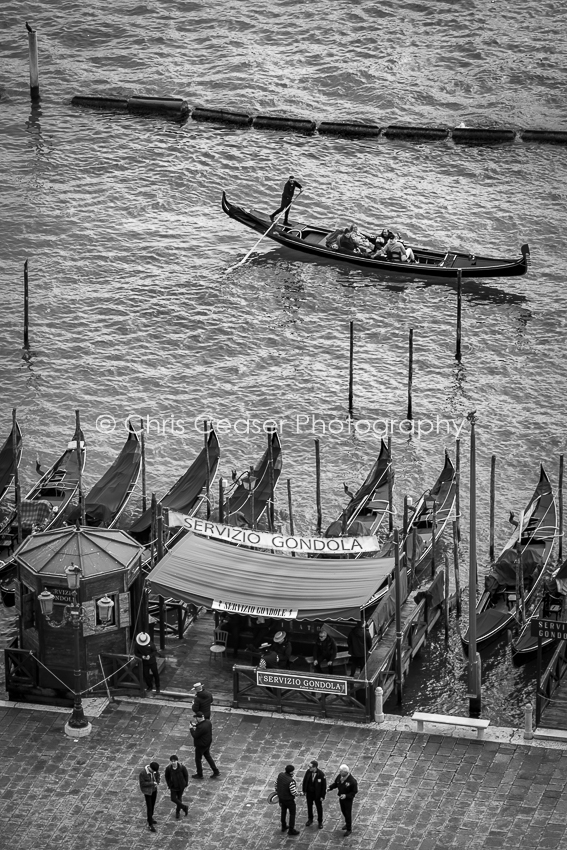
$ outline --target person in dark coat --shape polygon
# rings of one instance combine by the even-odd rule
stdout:
[[[329,786],[329,790],[337,789],[338,793],[340,808],[345,820],[345,824],[342,828],[348,836],[352,830],[352,808],[354,798],[358,792],[358,785],[357,781],[351,774],[348,766],[344,764],[339,767],[339,773],[332,784]]]
[[[284,186],[280,206],[270,217],[272,222],[279,214],[285,210],[284,221],[284,225],[288,225],[289,206],[292,202],[296,188],[302,190],[302,186],[295,178],[291,174]]]
[[[278,656],[278,666],[283,669],[288,669],[290,665],[290,660],[292,652],[292,646],[285,631],[281,630],[274,635],[272,642],[272,648]]]
[[[304,776],[302,784],[302,790],[306,798],[308,813],[308,819],[305,826],[311,826],[313,822],[313,804],[315,804],[318,818],[318,828],[322,830],[323,824],[323,810],[322,801],[325,799],[327,787],[326,778],[324,772],[319,768],[317,760],[312,760],[309,767]]]
[[[313,657],[314,659],[314,668],[317,673],[326,668],[328,673],[332,675],[333,669],[333,664],[337,654],[337,645],[335,641],[327,632],[323,626],[319,632],[318,638],[315,644]]]
[[[297,785],[294,777],[295,767],[289,763],[283,772],[279,773],[275,783],[275,789],[278,795],[279,804],[281,813],[281,832],[288,832],[288,835],[299,835],[300,833],[295,828]],[[287,815],[289,811],[289,825],[287,822]]]
[[[176,819],[179,819],[182,809],[187,817],[188,813],[188,806],[183,803],[182,796],[188,784],[188,772],[185,766],[179,762],[177,755],[172,755],[170,758],[170,763],[165,770],[165,778],[167,786],[170,791],[171,800],[176,806]]]
[[[148,828],[152,833],[156,831],[154,826],[157,822],[153,817],[155,805],[157,797],[158,786],[160,782],[159,763],[153,761],[140,772],[139,777],[140,788],[144,796],[146,804]]]
[[[368,632],[364,625],[359,621],[348,634],[347,641],[348,649],[350,657],[350,669],[349,676],[354,677],[357,669],[363,669],[370,643]]]
[[[278,655],[271,643],[265,641],[259,648],[261,656],[258,666],[259,669],[277,669],[279,665],[279,660]]]
[[[155,682],[156,695],[160,693],[160,681],[159,672],[157,664],[157,649],[149,634],[141,632],[137,635],[134,647],[134,654],[136,658],[141,659],[142,663],[142,669],[144,680],[148,689],[151,691]]]
[[[206,689],[203,683],[197,682],[193,687],[195,688],[196,692],[195,700],[192,706],[192,710],[195,714],[202,713],[206,720],[211,720],[211,708],[213,701],[213,696],[211,692]]]
[[[203,779],[202,757],[204,757],[212,769],[212,777],[218,777],[220,773],[210,753],[210,747],[212,743],[212,726],[211,721],[206,719],[202,713],[198,713],[190,725],[190,731],[195,749],[195,753],[196,773],[191,776],[195,779]]]

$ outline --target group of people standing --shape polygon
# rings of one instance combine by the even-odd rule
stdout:
[[[303,778],[301,793],[305,796],[307,804],[307,828],[314,823],[314,808],[317,814],[318,828],[323,829],[323,804],[327,791],[337,789],[340,808],[345,822],[342,828],[347,836],[352,832],[352,810],[354,798],[358,792],[358,784],[346,763],[340,766],[338,775],[328,787],[325,774],[319,767],[318,760],[312,760]],[[276,779],[275,786],[281,813],[281,831],[293,836],[301,833],[295,828],[296,818],[296,798],[299,794],[295,777],[295,765],[288,764]]]

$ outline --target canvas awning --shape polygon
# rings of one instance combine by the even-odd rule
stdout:
[[[394,558],[300,558],[243,548],[197,536],[189,533],[166,555],[148,576],[152,592],[210,608],[255,614],[245,608],[262,608],[294,612],[287,616],[299,619],[360,619],[360,610],[394,568]],[[266,613],[274,618],[282,615]],[[228,608],[216,603],[228,603]]]

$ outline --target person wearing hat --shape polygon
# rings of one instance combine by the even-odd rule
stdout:
[[[140,772],[139,777],[140,788],[145,797],[148,827],[151,832],[156,832],[154,825],[158,822],[153,817],[157,794],[158,786],[160,782],[159,765],[156,761],[152,761]]]
[[[212,770],[212,778],[218,777],[220,773],[210,753],[210,747],[212,743],[212,726],[211,721],[206,719],[203,714],[199,712],[195,716],[194,720],[190,724],[190,733],[192,737],[195,750],[195,755],[196,773],[191,776],[195,779],[203,779],[202,759],[205,758]]]
[[[294,777],[295,767],[289,763],[283,772],[279,773],[275,783],[275,789],[277,793],[281,814],[281,832],[288,832],[288,835],[299,835],[300,833],[295,828],[297,785]],[[287,815],[289,811],[289,825],[287,822]]]
[[[311,826],[313,823],[313,806],[315,803],[318,819],[318,828],[322,830],[323,824],[323,810],[322,801],[325,799],[327,787],[326,778],[324,772],[319,768],[317,759],[310,762],[309,768],[305,773],[302,784],[302,791],[306,798],[308,813],[308,819],[305,826]]]
[[[183,794],[188,784],[188,772],[186,767],[179,762],[177,754],[170,756],[170,763],[165,770],[165,778],[168,789],[170,790],[171,800],[176,806],[176,812],[175,816],[178,820],[182,809],[186,817],[188,814],[188,806],[183,803]]]
[[[278,658],[278,666],[285,669],[289,668],[292,651],[292,647],[290,641],[288,640],[286,632],[284,630],[276,632],[272,640],[272,647],[276,653]]]
[[[302,185],[297,181],[293,175],[290,175],[284,186],[281,199],[281,205],[270,217],[272,222],[281,213],[285,210],[284,221],[284,225],[288,226],[289,209],[293,200],[294,195],[296,188],[302,191]]]
[[[192,705],[192,710],[195,714],[202,713],[206,720],[211,720],[211,706],[213,702],[213,696],[211,692],[206,689],[203,683],[198,682],[193,686],[196,691],[195,701]]]
[[[260,645],[259,650],[261,654],[260,660],[258,664],[258,669],[277,669],[279,664],[278,654],[270,642],[265,642]]]
[[[348,766],[344,764],[339,767],[339,773],[332,784],[329,786],[329,790],[337,789],[340,807],[345,820],[345,824],[342,828],[347,836],[352,830],[352,809],[354,797],[358,792],[358,785],[357,781],[352,775]]]
[[[313,656],[314,660],[314,668],[316,672],[321,672],[325,667],[328,674],[333,674],[333,666],[337,653],[337,645],[332,636],[328,634],[324,626],[319,632],[314,648]]]
[[[152,690],[154,683],[155,685],[156,694],[160,694],[160,680],[157,662],[157,649],[149,634],[145,632],[141,632],[137,635],[134,647],[134,655],[142,661],[142,668],[144,680],[148,690]]]

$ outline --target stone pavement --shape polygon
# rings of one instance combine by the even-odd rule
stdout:
[[[103,850],[138,850],[141,846],[182,850],[191,847],[257,850],[294,847],[317,850],[340,846],[365,850],[443,850],[447,848],[553,850],[567,849],[567,747],[542,742],[537,746],[460,736],[419,734],[399,728],[400,718],[367,726],[222,710],[215,711],[213,754],[222,772],[220,780],[191,780],[186,799],[190,807],[189,817],[176,821],[167,791],[160,791],[156,808],[157,832],[152,835],[145,826],[144,803],[138,784],[138,771],[153,758],[165,766],[171,753],[177,753],[192,773],[193,750],[187,728],[192,715],[187,706],[156,700],[130,699],[97,706],[91,736],[76,740],[64,736],[63,727],[68,715],[52,709],[41,711],[0,705],[2,831],[0,847],[12,850]],[[300,778],[310,758],[316,758],[331,778],[341,762],[346,762],[359,781],[360,791],[355,801],[353,834],[344,838],[336,793],[331,791],[325,801],[325,829],[305,828],[305,804],[300,798],[298,809],[298,838],[280,832],[278,807],[266,802],[277,772],[288,762],[296,764]]]

